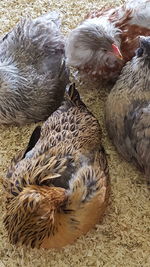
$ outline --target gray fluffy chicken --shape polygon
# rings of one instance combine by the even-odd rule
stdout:
[[[146,175],[148,177],[148,181],[150,181],[150,37],[143,37],[141,36],[139,40],[140,42],[140,46],[137,51],[135,56],[132,61],[127,63],[123,69],[121,74],[119,78],[108,97],[106,104],[106,122],[108,131],[111,138],[117,149],[121,154],[127,161],[135,163]]]
[[[18,125],[44,120],[55,110],[56,110],[63,100],[64,93],[68,80],[69,73],[65,65],[64,54],[64,39],[60,32],[60,27],[59,14],[56,12],[52,12],[34,19],[27,18],[22,20],[5,36],[0,41],[0,123],[3,124],[20,124]]]

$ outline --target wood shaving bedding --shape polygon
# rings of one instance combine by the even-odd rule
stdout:
[[[10,245],[7,239],[7,235],[3,227],[1,215],[0,222],[0,267],[11,267],[16,266],[29,267],[33,266],[38,267],[47,267],[51,266],[62,267],[83,267],[87,266],[94,267],[150,267],[150,210],[149,206],[150,200],[150,195],[144,180],[144,176],[136,170],[136,168],[124,161],[115,150],[108,137],[105,129],[104,118],[104,103],[107,96],[107,88],[103,88],[99,91],[100,86],[97,82],[91,84],[84,82],[77,81],[78,88],[83,99],[89,108],[98,118],[103,130],[103,143],[107,153],[110,167],[111,185],[111,190],[110,203],[103,221],[85,236],[83,236],[74,244],[58,251],[54,250],[45,251],[41,250],[29,250],[21,248],[16,248]],[[101,1],[97,0],[79,0],[77,1],[69,0],[0,0],[0,34],[7,32],[17,23],[21,16],[29,16],[36,17],[50,10],[58,10],[61,12],[62,24],[62,31],[67,35],[71,29],[80,23],[88,12],[104,5],[117,5],[123,2],[118,0],[114,1],[105,0]],[[35,125],[35,124],[22,127],[16,127],[0,126],[0,177],[4,176],[10,161],[17,151],[24,147]],[[4,211],[3,200],[3,192],[1,186],[0,211],[3,216]]]

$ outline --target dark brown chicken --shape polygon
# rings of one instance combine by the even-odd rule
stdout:
[[[89,112],[81,100],[77,91],[72,84],[67,94],[66,99],[60,108],[50,116],[48,120],[43,124],[42,128],[38,127],[34,130],[27,147],[24,151],[20,152],[13,160],[6,177],[3,181],[6,194],[6,214],[4,222],[11,243],[25,245],[30,247],[59,248],[74,242],[80,235],[84,234],[97,223],[98,223],[105,210],[108,196],[108,167],[104,149],[101,144],[101,133],[99,124],[95,117]]]
[[[118,151],[127,161],[135,163],[146,175],[150,183],[150,37],[140,37],[140,46],[135,57],[134,57],[130,63],[129,61],[123,69],[121,74],[118,80],[109,95],[106,104],[106,123],[109,134]]]
[[[138,46],[138,42],[137,37],[140,35],[150,35],[150,0],[129,0],[122,6],[114,8],[103,8],[100,10],[88,15],[82,23],[70,33],[66,46],[66,55],[68,64],[79,69],[81,75],[89,74],[88,75],[93,78],[98,78],[107,81],[115,81],[125,63],[133,57]]]

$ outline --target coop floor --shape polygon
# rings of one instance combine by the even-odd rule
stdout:
[[[107,96],[107,88],[100,89],[100,85],[77,82],[78,88],[83,99],[86,104],[99,120],[103,130],[103,143],[107,153],[109,162],[111,182],[111,189],[110,202],[103,221],[85,236],[80,238],[75,244],[59,251],[27,250],[15,248],[8,243],[6,232],[3,230],[2,217],[4,211],[2,187],[1,188],[0,213],[1,211],[0,226],[0,267],[24,266],[26,267],[37,266],[48,267],[46,266],[67,267],[71,266],[76,267],[80,266],[84,267],[88,266],[95,267],[101,266],[110,267],[146,267],[150,266],[150,227],[149,229],[150,222],[149,193],[146,186],[142,181],[144,178],[134,167],[127,163],[118,155],[110,141],[105,130],[104,119],[104,103]],[[73,28],[81,22],[87,12],[103,5],[108,5],[113,4],[112,0],[93,0],[89,1],[85,0],[79,0],[77,1],[69,0],[0,0],[0,35],[10,30],[22,16],[30,15],[35,17],[50,10],[60,10],[62,19],[62,26],[64,34],[68,34],[69,30]],[[14,127],[0,127],[0,177],[3,177],[12,157],[16,154],[17,151],[24,147],[35,125],[31,125],[20,128]],[[120,0],[114,0],[115,5],[120,4]]]

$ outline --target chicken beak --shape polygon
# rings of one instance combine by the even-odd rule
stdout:
[[[116,57],[122,60],[123,60],[123,57],[118,47],[114,44],[112,44],[113,53],[114,53]]]

